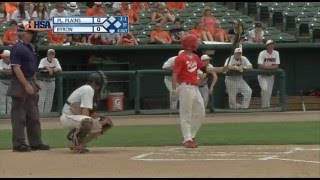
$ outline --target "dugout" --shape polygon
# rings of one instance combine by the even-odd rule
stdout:
[[[175,56],[182,46],[178,45],[141,45],[137,46],[59,46],[39,46],[39,53],[41,58],[45,57],[48,49],[54,48],[56,52],[56,56],[59,60],[64,71],[89,71],[96,70],[129,71],[155,69],[161,69],[164,62],[170,57]],[[320,79],[317,73],[320,66],[320,61],[318,56],[320,51],[320,43],[277,43],[275,49],[279,51],[281,64],[280,68],[286,71],[286,92],[288,96],[299,96],[301,90],[306,91],[320,88]],[[141,78],[141,106],[148,109],[148,102],[152,101],[156,101],[157,106],[162,106],[166,104],[168,100],[168,93],[163,81],[163,75],[155,75],[151,77],[145,76]],[[222,66],[227,58],[233,51],[232,45],[201,45],[196,54],[206,53],[210,55],[214,49],[215,53],[213,57],[212,64],[216,66]],[[134,79],[130,78],[117,78],[113,79],[109,79],[111,82],[109,87],[111,92],[122,91],[129,95],[125,99],[125,106],[129,108],[133,107],[133,99],[135,95],[134,90]],[[258,55],[261,50],[265,49],[265,45],[249,44],[243,44],[243,55],[247,57],[253,65],[254,68],[257,68],[257,61]],[[225,88],[224,81],[219,80],[215,90],[216,95],[215,104],[216,107],[223,106],[223,99],[221,99]],[[74,89],[78,85],[74,81],[69,90]],[[9,47],[2,46],[0,50],[9,49]]]

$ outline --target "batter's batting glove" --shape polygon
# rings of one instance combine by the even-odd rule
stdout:
[[[176,90],[172,90],[171,97],[173,101],[176,101],[178,98],[178,91]]]

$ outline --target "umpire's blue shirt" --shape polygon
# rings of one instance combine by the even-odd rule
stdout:
[[[37,70],[37,60],[34,48],[33,47],[31,44],[25,44],[23,41],[19,40],[12,46],[12,47],[10,51],[10,56],[11,66],[19,66],[22,71],[25,77],[26,78],[30,78],[34,76]]]

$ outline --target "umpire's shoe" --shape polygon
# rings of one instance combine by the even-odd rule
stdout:
[[[40,145],[31,146],[31,148],[33,151],[40,150],[50,150],[50,146],[48,145],[42,144],[38,144]]]
[[[21,144],[23,145],[13,147],[13,152],[30,152],[31,150],[30,146],[29,146],[25,144]]]

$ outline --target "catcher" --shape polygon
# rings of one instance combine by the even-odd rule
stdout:
[[[87,143],[88,143],[99,136],[103,134],[113,126],[112,120],[101,114],[96,113],[93,108],[96,101],[100,100],[100,95],[107,83],[107,79],[103,72],[99,71],[90,75],[86,84],[80,87],[73,92],[69,97],[63,108],[62,113],[60,120],[64,127],[71,128],[67,136],[67,137],[70,142],[69,147],[73,152],[78,153],[86,153],[90,151],[86,147]]]

